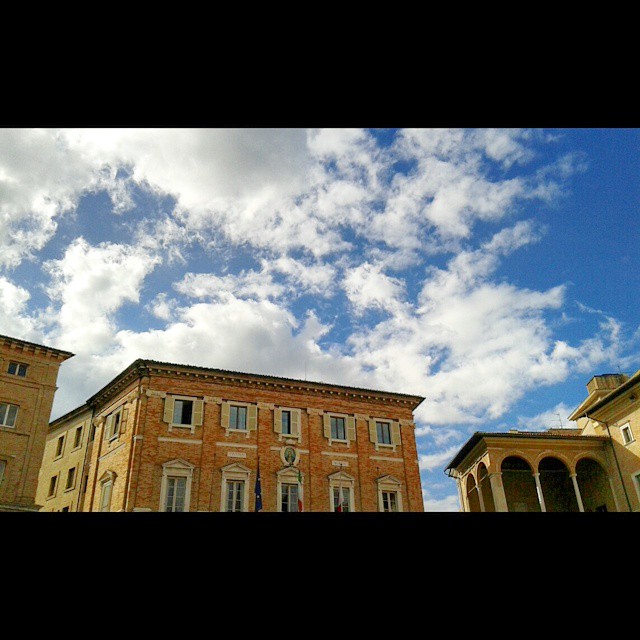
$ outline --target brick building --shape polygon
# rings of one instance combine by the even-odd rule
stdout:
[[[36,502],[36,492],[39,472],[42,460],[60,364],[75,354],[7,336],[0,335],[0,511],[38,511],[40,506]]]
[[[119,511],[254,511],[255,505],[254,487],[259,464],[263,511],[333,511],[339,507],[345,511],[424,511],[414,431],[413,412],[424,397],[139,359],[134,362],[79,408],[52,422],[39,489],[50,495],[56,473],[65,483],[62,502],[55,494],[45,498],[44,510]]]
[[[576,422],[576,427],[535,432],[512,430],[505,433],[475,432],[445,469],[457,482],[462,511],[479,512],[509,511],[546,512],[625,512],[640,511],[640,370],[631,376],[623,374],[606,374],[594,376],[587,385],[588,397],[570,414],[569,419]]]

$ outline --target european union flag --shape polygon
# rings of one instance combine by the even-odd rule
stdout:
[[[258,460],[257,475],[255,485],[255,511],[257,512],[262,510],[261,482],[260,475],[260,469],[259,458]]]

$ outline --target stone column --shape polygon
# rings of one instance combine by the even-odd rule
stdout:
[[[576,497],[580,512],[584,512],[583,502],[582,501],[578,483],[577,480],[577,473],[572,473],[574,474],[570,474],[573,484]]]
[[[479,482],[476,482],[476,484],[479,500],[480,508],[481,512],[485,512],[485,509],[483,497],[481,486]]]
[[[541,484],[539,479],[540,475],[539,473],[533,473],[535,481],[537,494],[542,513],[543,512],[546,512],[546,507],[543,495]]]
[[[488,473],[495,506],[496,512],[508,512],[508,508],[502,480],[501,478],[502,474],[501,472],[496,472],[492,473]]]

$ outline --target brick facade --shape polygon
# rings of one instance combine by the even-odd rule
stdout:
[[[278,477],[297,482],[298,469],[302,478],[303,511],[332,511],[330,488],[331,479],[346,490],[351,485],[354,511],[379,511],[380,505],[378,482],[382,477],[397,487],[402,511],[424,511],[414,431],[413,412],[422,401],[421,397],[265,376],[138,360],[87,402],[93,409],[93,421],[96,426],[95,438],[87,452],[88,484],[80,503],[83,511],[100,511],[104,484],[112,481],[109,511],[163,511],[162,501],[164,464],[172,463],[190,478],[188,511],[223,511],[223,472],[238,473],[244,481],[246,509],[253,512],[255,504],[254,487],[259,458],[262,491],[263,511],[278,511]],[[167,404],[175,395],[202,402],[201,423],[190,427],[172,426],[166,415]],[[241,432],[223,428],[223,409],[228,401],[255,407],[256,426]],[[354,427],[350,434],[356,438],[345,442],[330,441],[325,435],[325,417],[328,413],[343,414]],[[378,446],[371,441],[370,421],[373,417],[396,424],[400,440],[396,445]],[[274,430],[274,416],[280,408],[299,410],[300,422],[299,437],[288,437]],[[110,416],[121,415],[119,432],[115,437],[108,434]],[[283,459],[283,449],[287,445],[296,451],[292,466]]]

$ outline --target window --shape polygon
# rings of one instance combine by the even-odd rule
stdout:
[[[289,438],[296,439],[301,442],[301,410],[297,408],[283,407],[276,406],[274,409],[274,430],[278,435],[278,440],[285,438]]]
[[[402,512],[402,483],[396,478],[390,475],[386,475],[377,479],[378,497],[378,510],[382,512]]]
[[[2,460],[0,460],[0,487],[1,487],[4,476],[4,474],[6,466],[6,461]]]
[[[0,426],[15,427],[16,419],[18,411],[18,406],[16,405],[4,403],[0,403]]]
[[[380,444],[392,444],[391,435],[391,430],[390,423],[386,422],[376,422],[377,438],[377,442]]]
[[[354,511],[354,491],[355,479],[344,471],[339,471],[329,476],[329,511],[334,512],[339,511],[350,512]]]
[[[114,438],[118,436],[120,429],[121,416],[121,412],[117,411],[113,416],[111,428],[110,438]]]
[[[128,409],[125,409],[124,405],[122,405],[105,417],[104,439],[111,441],[117,439],[120,433],[124,430],[124,426],[126,423],[126,417],[128,413]]]
[[[176,459],[163,464],[163,471],[160,501],[160,511],[167,512],[188,512],[190,505],[190,494],[193,471],[195,466],[181,459]]]
[[[58,476],[56,475],[52,477],[51,476],[49,487],[48,497],[52,497],[55,496]]]
[[[246,430],[246,424],[247,408],[243,406],[230,405],[229,422],[229,428],[234,429],[242,430]]]
[[[193,405],[193,400],[174,399],[173,423],[177,425],[192,425]]]
[[[350,495],[349,490],[341,487],[333,487],[333,511],[336,512],[336,511],[349,512],[350,510],[350,501],[349,499]]]
[[[56,448],[56,452],[55,456],[56,458],[61,457],[63,453],[64,447],[65,436],[63,435],[58,438]]]
[[[382,494],[383,508],[383,512],[398,512],[398,506],[397,493],[394,491],[383,491]]]
[[[291,430],[291,412],[287,410],[283,410],[281,413],[282,418],[281,419],[282,431],[280,432],[284,435],[291,435],[292,431]]]
[[[280,512],[298,512],[298,484],[283,483],[281,489],[281,505]]]
[[[378,417],[371,417],[369,420],[369,430],[370,440],[375,446],[376,452],[381,447],[385,449],[390,449],[395,452],[397,447],[401,442],[400,426],[398,421],[382,419]]]
[[[81,426],[77,428],[76,427],[74,442],[74,449],[80,447],[82,440],[82,435],[83,427]]]
[[[93,423],[91,425],[89,440],[89,442],[91,442],[95,439],[96,425],[97,424]]]
[[[164,511],[169,512],[184,512],[186,489],[186,477],[180,477],[168,476],[167,481],[167,493]]]
[[[244,500],[245,482],[242,480],[228,480],[226,484],[227,486],[226,512],[240,512],[244,510]]]
[[[103,482],[101,487],[100,508],[100,512],[109,512],[110,510],[111,496],[113,483],[110,479],[109,481]]]
[[[245,512],[249,510],[249,493],[247,490],[251,475],[251,470],[247,467],[239,463],[233,463],[225,466],[221,470],[222,476],[220,510],[222,512]]]
[[[8,369],[8,373],[12,375],[16,375],[22,377],[26,377],[27,365],[23,363],[11,362],[10,361]]]
[[[345,423],[344,418],[340,417],[331,416],[330,420],[331,426],[331,440],[346,440]]]
[[[630,425],[627,423],[621,427],[621,433],[624,445],[626,445],[634,441],[633,435],[630,428]]]
[[[82,491],[83,494],[86,493],[88,484],[89,477],[88,473],[86,476],[85,474],[84,481]]]
[[[75,484],[75,479],[76,469],[75,467],[68,470],[66,485],[65,489],[68,490],[73,488]]]

